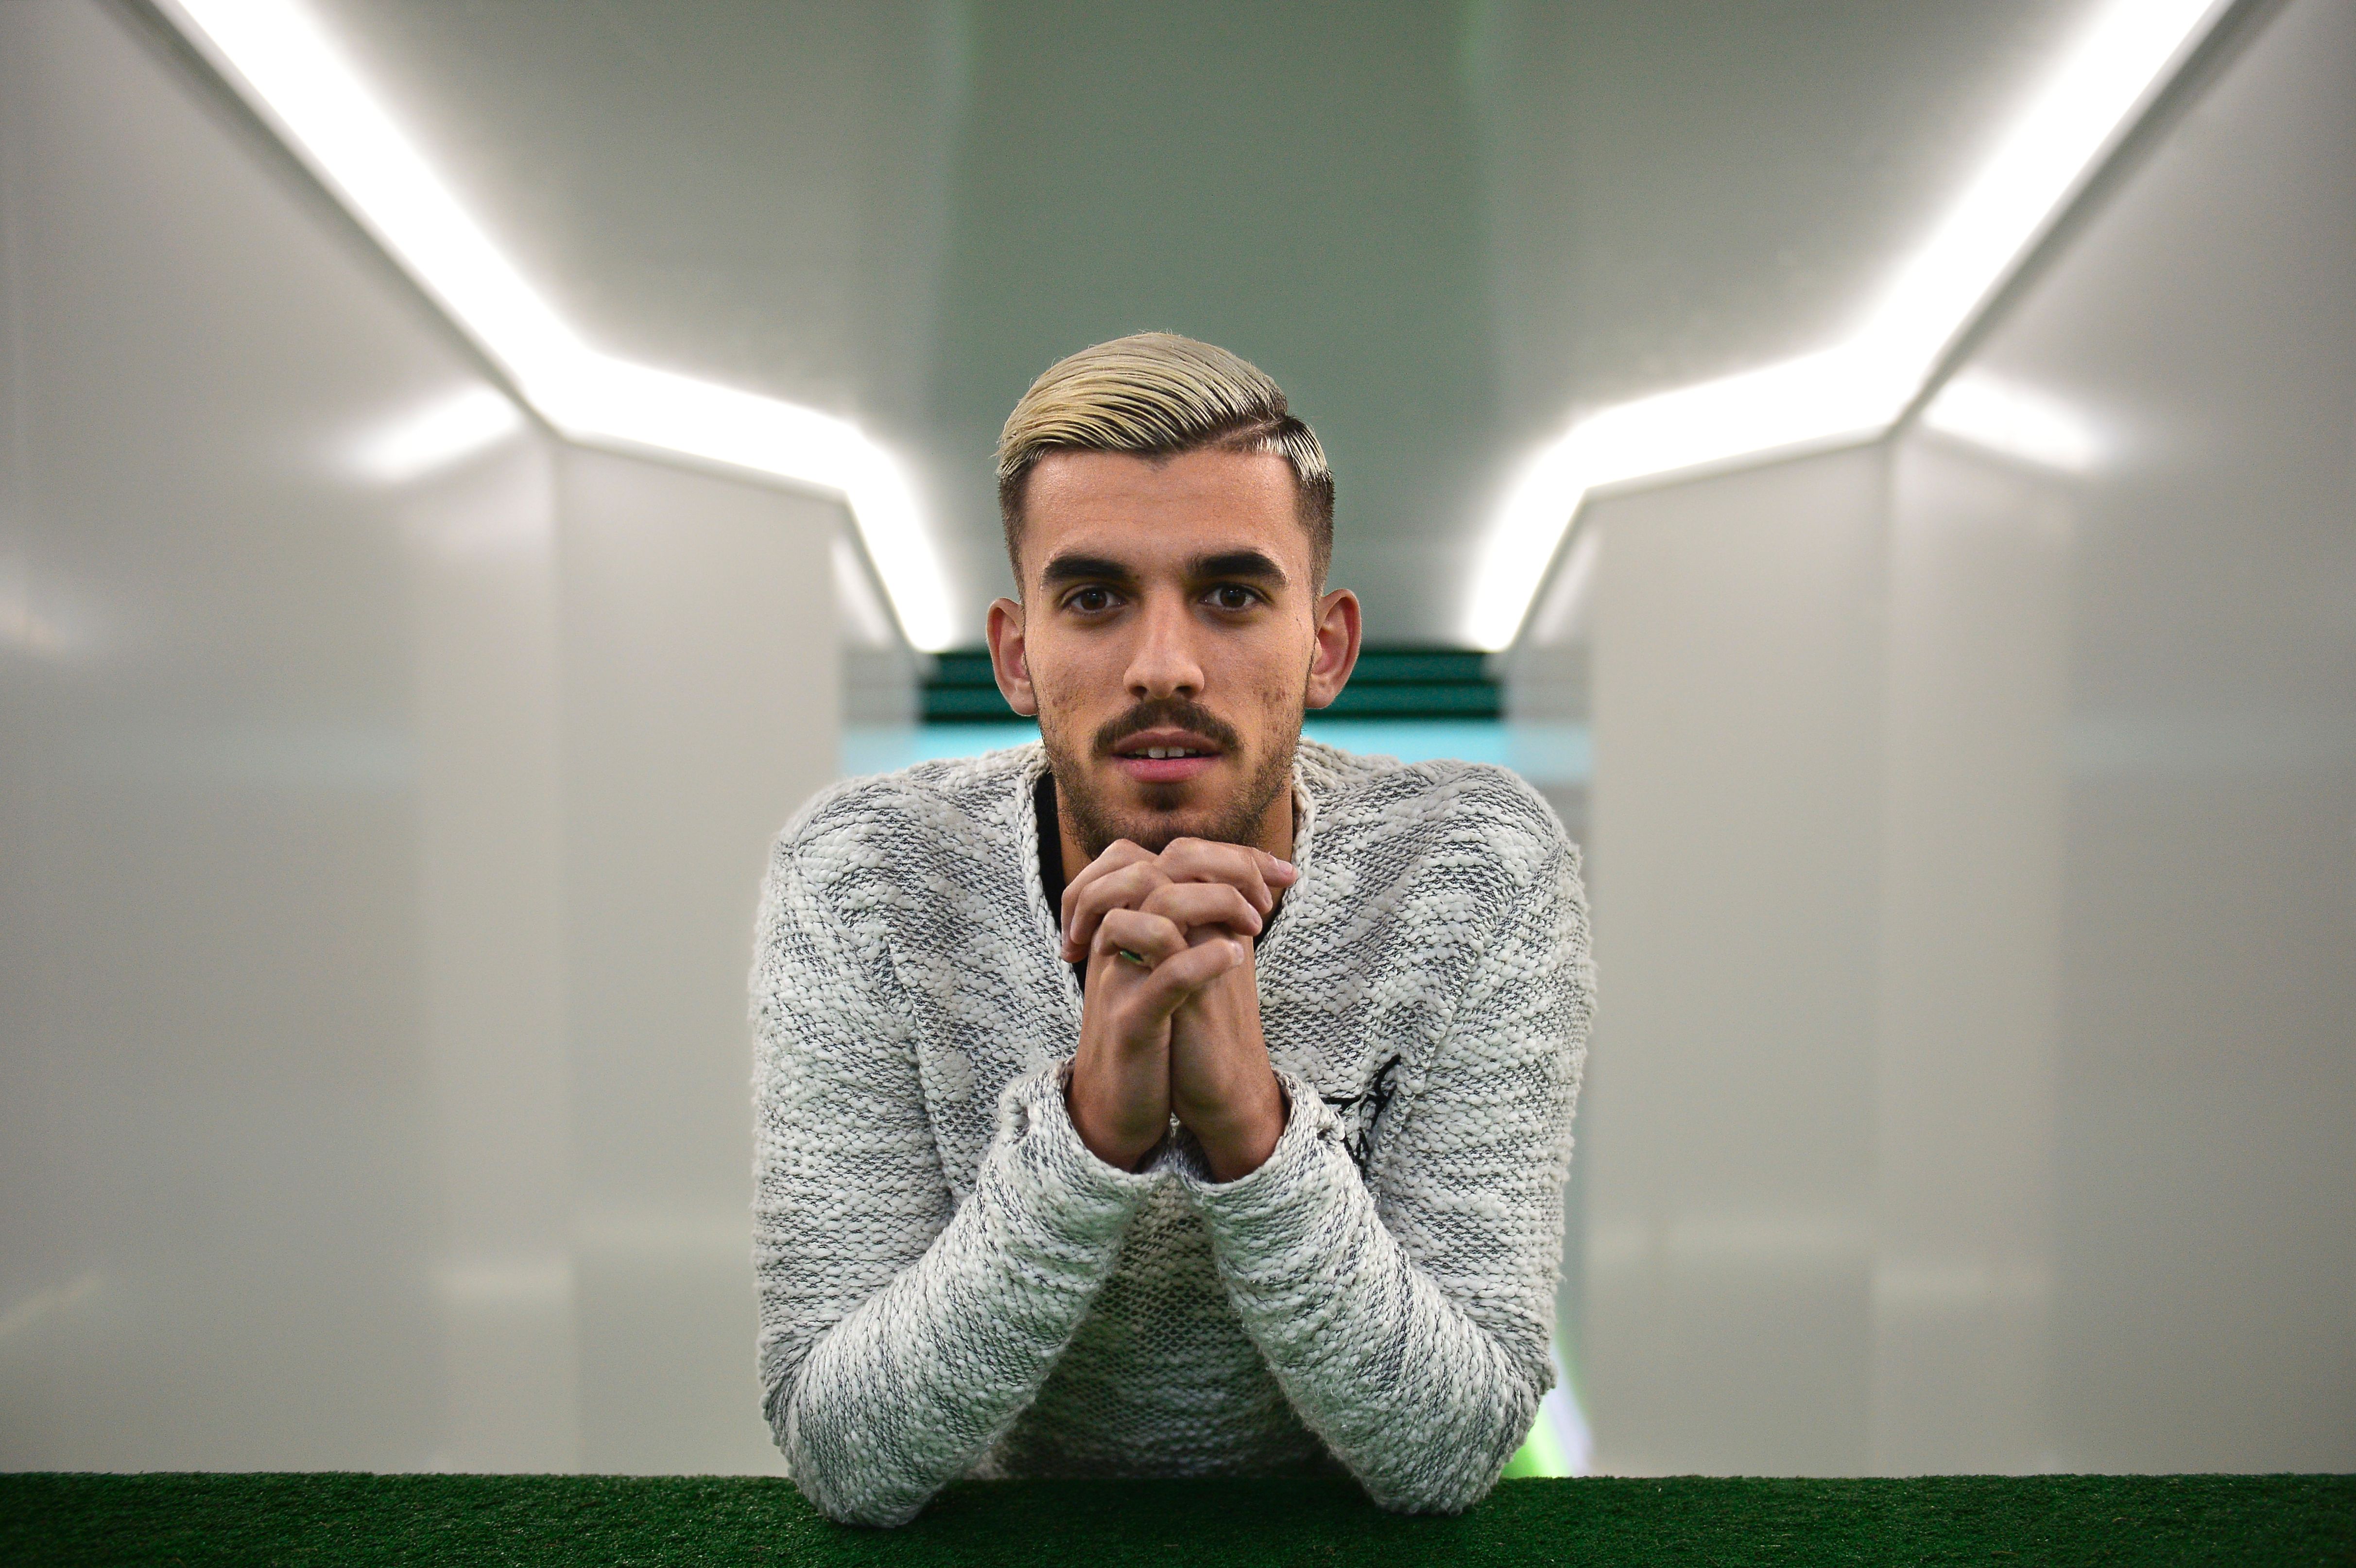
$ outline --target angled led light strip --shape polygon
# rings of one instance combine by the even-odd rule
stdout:
[[[937,651],[957,640],[949,596],[905,470],[894,456],[849,421],[791,403],[618,359],[590,349],[515,269],[402,133],[304,5],[293,0],[158,0],[184,33],[479,347],[507,371],[524,396],[552,426],[575,440],[703,459],[838,493],[845,497],[905,633],[916,648]]]
[[[1582,420],[1525,461],[1493,520],[1473,580],[1464,634],[1474,646],[1497,650],[1515,641],[1546,572],[1587,494],[1601,487],[1869,439],[1888,429],[1924,384],[1945,348],[1964,330],[2230,0],[2112,0],[2013,125],[1921,251],[1901,268],[1855,338],[1831,349],[1744,373],[1610,407]]]

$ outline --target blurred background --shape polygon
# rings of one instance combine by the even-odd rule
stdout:
[[[1076,347],[1146,328],[1214,339],[1273,372],[1327,442],[1341,482],[1335,579],[1364,596],[1373,651],[1356,686],[1309,732],[1359,749],[1505,762],[1543,787],[1588,853],[1601,994],[1575,1167],[1545,1466],[1633,1474],[2356,1469],[2356,5],[2350,0],[1618,0],[1312,4],[534,0],[0,0],[0,1467],[773,1471],[754,1374],[745,970],[767,838],[829,779],[1022,738],[973,660],[984,605],[1006,587],[989,467],[996,427],[1033,375]]]

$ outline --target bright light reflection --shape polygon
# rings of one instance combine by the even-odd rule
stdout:
[[[1858,334],[1843,346],[1753,371],[1653,396],[1592,413],[1526,459],[1494,517],[1472,584],[1464,635],[1474,646],[1494,650],[1512,644],[1563,536],[1587,495],[1595,488],[1870,438],[1885,431],[1921,388],[1944,348],[1962,330],[2225,3],[2222,0],[2113,0],[2026,107],[1923,247],[1898,274]]]
[[[522,427],[522,416],[512,402],[490,386],[477,385],[439,399],[371,434],[355,448],[351,457],[356,469],[365,477],[384,483],[402,483],[441,470],[490,447]]]
[[[949,596],[905,471],[894,457],[847,421],[800,406],[612,358],[589,349],[511,264],[398,128],[304,6],[294,0],[160,0],[193,43],[229,77],[410,273],[510,375],[531,404],[568,436],[720,463],[840,493],[848,502],[907,637],[919,648],[936,651],[956,639]]]
[[[1528,459],[1500,508],[1475,585],[1468,634],[1475,646],[1494,650],[1510,646],[1580,500],[1591,489],[1606,485],[1862,438],[1885,428],[1902,408],[1908,389],[1882,362],[1847,347],[1617,405],[1590,416]]]
[[[1860,336],[1923,373],[2042,231],[2157,87],[2209,16],[2223,8],[2216,0],[2113,0],[2019,113],[1926,243],[1901,271]]]
[[[2094,425],[2077,410],[2046,393],[1975,371],[1959,375],[1942,388],[1922,411],[1923,426],[2008,457],[2072,475],[2088,471],[2102,459],[2104,444]]]

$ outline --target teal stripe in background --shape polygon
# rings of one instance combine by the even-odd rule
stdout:
[[[1448,759],[1491,763],[1511,768],[1539,787],[1586,785],[1592,768],[1590,732],[1586,724],[1438,719],[1312,718],[1304,724],[1303,736],[1358,754],[1392,756],[1407,762]],[[889,771],[926,760],[972,756],[1036,739],[1036,725],[1027,722],[847,727],[842,741],[842,773],[846,778]]]

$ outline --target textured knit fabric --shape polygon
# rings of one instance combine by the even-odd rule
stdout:
[[[818,1507],[843,1520],[896,1524],[958,1477],[1351,1474],[1387,1509],[1456,1511],[1487,1493],[1552,1381],[1548,1344],[1572,1119],[1592,990],[1577,853],[1539,796],[1504,769],[1452,762],[1406,766],[1302,742],[1295,771],[1297,882],[1256,950],[1264,1036],[1290,1102],[1288,1125],[1265,1165],[1218,1185],[1182,1131],[1141,1174],[1104,1164],[1078,1139],[1063,1096],[1084,1002],[1041,882],[1034,794],[1045,760],[1034,745],[845,783],[820,794],[777,840],[761,906],[752,1004],[757,1038],[755,1251],[765,1408],[795,1480]]]

